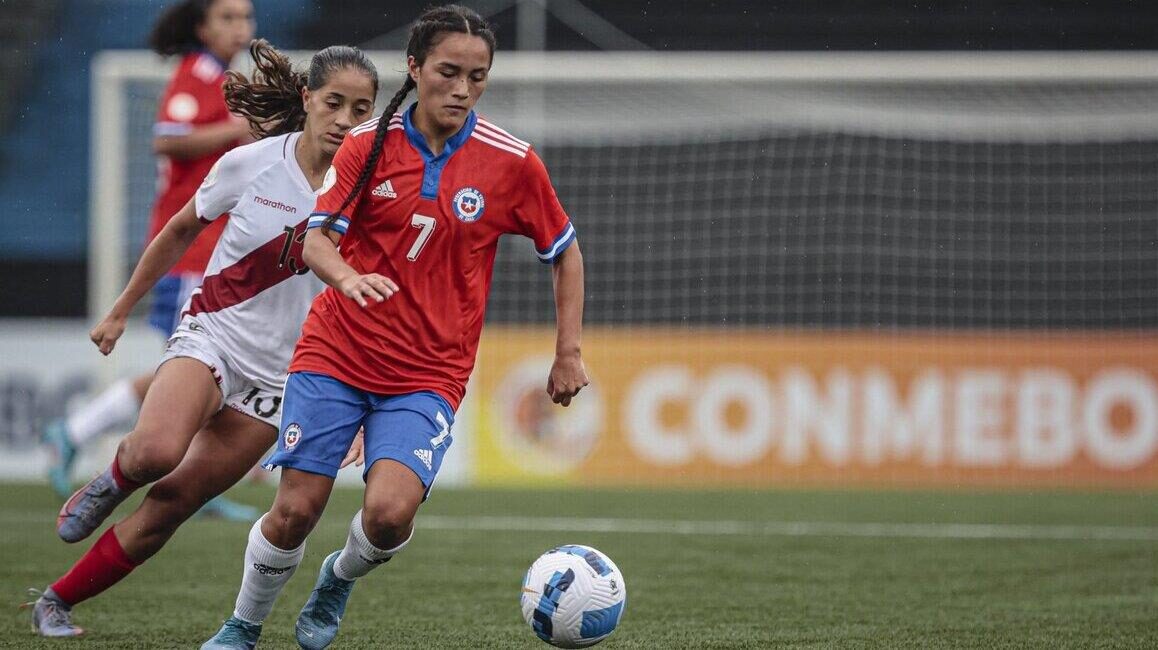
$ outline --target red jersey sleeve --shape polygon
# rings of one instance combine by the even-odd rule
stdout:
[[[159,102],[154,130],[156,136],[183,136],[204,125],[222,123],[230,119],[222,88],[225,67],[216,59],[206,52],[194,52],[186,55],[178,65]],[[149,240],[156,236],[173,215],[187,203],[219,157],[237,143],[231,143],[217,150],[192,158],[160,157],[157,197],[151,214]],[[172,269],[171,273],[203,273],[216,242],[225,227],[225,219],[217,219],[193,243]]]
[[[533,240],[538,258],[545,263],[553,263],[558,256],[575,241],[576,235],[574,227],[559,201],[544,164],[533,149],[529,149],[520,173],[520,195],[514,204],[514,217],[523,234]]]
[[[224,80],[224,71],[220,64],[208,54],[196,53],[189,55],[183,60],[161,99],[154,129],[154,136],[177,136],[189,134],[196,125],[220,122],[227,118],[228,112],[221,87]]]
[[[375,137],[376,120],[372,120],[352,131],[344,139],[335,156],[332,164],[325,176],[314,210],[311,214],[308,223],[308,228],[323,227],[332,215],[336,218],[330,227],[336,232],[345,234],[350,224],[350,215],[354,214],[365,192],[361,192],[343,209],[342,204],[355,186],[367,159]]]

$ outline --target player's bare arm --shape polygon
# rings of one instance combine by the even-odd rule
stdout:
[[[556,308],[557,334],[555,358],[547,380],[547,392],[555,403],[568,406],[571,400],[589,381],[581,356],[581,337],[584,295],[584,275],[582,255],[576,241],[561,254],[552,267]]]
[[[307,232],[303,247],[303,257],[305,262],[322,281],[358,303],[363,308],[368,306],[370,300],[380,303],[394,295],[400,289],[394,281],[376,273],[360,274],[343,259],[337,249],[337,244],[341,235],[333,231],[323,232],[324,229],[312,229]]]
[[[181,210],[175,214],[147,247],[138,262],[128,283],[104,319],[91,330],[90,338],[104,356],[109,354],[124,331],[128,317],[134,307],[177,262],[207,224],[197,218],[194,201],[192,197]]]
[[[194,159],[239,144],[245,144],[253,141],[247,120],[232,115],[230,121],[200,126],[186,135],[166,135],[154,137],[153,148],[155,154],[180,159]]]

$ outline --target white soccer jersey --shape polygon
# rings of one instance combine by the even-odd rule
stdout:
[[[231,150],[222,157],[207,176],[194,197],[198,218],[208,222],[227,212],[230,216],[210,259],[201,287],[195,290],[184,310],[184,322],[209,334],[219,343],[235,369],[248,379],[280,388],[284,385],[289,361],[312,300],[325,285],[302,263],[302,249],[308,217],[317,199],[295,158],[294,148],[301,134],[295,133],[266,139]]]

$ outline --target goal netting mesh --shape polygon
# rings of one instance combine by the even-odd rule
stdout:
[[[1144,60],[1116,59],[1089,75],[1081,61],[1052,63],[1014,54],[985,59],[943,57],[932,65],[925,54],[845,65],[830,57],[736,57],[577,55],[535,64],[533,57],[501,53],[479,112],[535,144],[548,166],[563,203],[575,220],[588,262],[587,323],[629,326],[640,323],[827,328],[1138,328],[1158,325],[1158,75],[1144,75]],[[99,167],[120,160],[119,169],[104,169],[123,205],[93,242],[117,241],[120,260],[94,272],[93,285],[118,287],[141,248],[155,185],[156,163],[150,147],[152,121],[167,68],[149,55],[118,53],[97,67],[101,92],[119,93],[119,115],[98,114],[94,127],[119,149],[118,156],[93,153]],[[529,243],[511,240],[499,258],[489,319],[500,322],[548,322],[553,318],[549,274],[528,271]],[[393,92],[399,55],[378,53],[384,95]],[[94,292],[94,302],[107,306],[110,289]]]

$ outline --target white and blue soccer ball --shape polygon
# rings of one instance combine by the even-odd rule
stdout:
[[[540,638],[552,645],[563,648],[584,648],[600,642],[615,630],[623,614],[627,594],[623,576],[609,557],[596,549],[580,545],[563,545],[547,551],[532,563],[524,578],[521,597],[522,612],[527,623]]]

